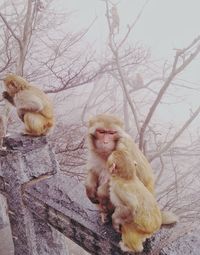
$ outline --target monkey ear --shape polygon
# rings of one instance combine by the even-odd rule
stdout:
[[[90,121],[88,126],[89,128],[89,134],[90,134],[94,135],[96,130],[97,129],[101,127],[103,127],[103,123],[99,122],[96,122],[94,125],[94,123],[91,119],[91,123]]]
[[[87,120],[88,118],[87,124],[88,128],[92,126],[94,121],[93,120],[95,116],[91,114],[90,113],[88,117]]]
[[[18,89],[18,83],[15,81],[11,80],[10,83],[11,86],[16,89],[17,87]]]
[[[89,130],[89,134],[90,134],[94,135],[96,130],[96,127],[90,127]]]

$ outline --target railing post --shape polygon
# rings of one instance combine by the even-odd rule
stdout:
[[[19,135],[12,135],[4,139],[4,145],[8,148],[4,151],[0,150],[0,191],[3,192],[7,199],[8,207],[8,213],[10,221],[15,251],[15,255],[67,255],[68,253],[65,237],[58,232],[43,221],[35,218],[27,209],[24,205],[22,198],[23,190],[23,186],[30,181],[49,177],[56,173],[58,169],[58,165],[51,149],[47,142],[46,137],[31,138],[31,137]]]

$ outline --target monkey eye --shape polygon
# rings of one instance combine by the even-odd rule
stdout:
[[[116,131],[109,131],[106,133],[113,135],[117,133]]]
[[[118,132],[117,131],[113,130],[106,130],[102,129],[98,129],[95,131],[101,134],[105,134],[114,135]]]
[[[106,131],[104,130],[95,130],[98,132],[102,134],[106,133]]]

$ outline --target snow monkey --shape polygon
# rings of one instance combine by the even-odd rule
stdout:
[[[37,136],[46,135],[51,127],[54,125],[53,107],[46,94],[41,90],[29,84],[25,79],[20,76],[13,74],[9,74],[5,77],[4,82],[6,91],[3,92],[3,98],[10,102],[14,106],[16,107],[19,118],[24,122],[25,128],[24,134],[32,136]]]
[[[112,218],[113,227],[117,230],[121,229],[122,240],[119,245],[123,251],[127,251],[142,252],[143,248],[143,242],[155,232],[159,230],[162,222],[160,209],[153,194],[149,191],[139,179],[136,174],[137,165],[129,151],[125,146],[112,152],[107,161],[109,171],[111,175],[110,180],[110,199],[115,208]]]
[[[86,191],[88,198],[94,203],[98,204],[100,211],[102,222],[104,222],[113,214],[114,207],[110,201],[109,190],[109,184],[110,174],[106,163],[107,163],[108,158],[112,152],[119,149],[120,150],[125,147],[128,152],[137,163],[136,174],[137,176],[147,189],[155,196],[154,189],[154,178],[153,171],[148,161],[133,140],[124,130],[122,121],[113,115],[101,114],[90,119],[88,125],[88,147],[89,155],[87,167],[88,171],[85,183]],[[161,212],[162,216],[162,224],[171,224],[177,222],[177,218],[172,212]]]

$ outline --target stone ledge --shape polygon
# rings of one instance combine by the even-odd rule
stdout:
[[[8,136],[3,139],[3,146],[5,146],[7,151],[12,150],[17,150],[23,152],[31,151],[32,150],[38,148],[47,144],[47,140],[46,136],[37,137],[33,137],[20,134],[16,133],[12,133],[14,134]]]
[[[38,217],[48,223],[89,252],[95,255],[111,255],[128,254],[121,251],[118,244],[120,237],[112,228],[110,224],[101,225],[97,208],[87,199],[83,185],[74,179],[67,176],[64,174],[60,173],[51,177],[44,179],[33,184],[30,183],[24,187],[24,192],[23,196],[24,202],[30,211]],[[179,254],[177,253],[165,253],[166,249],[169,251],[168,247],[172,241],[175,228],[180,228],[180,224],[178,224],[172,228],[163,228],[144,244],[144,252],[140,254],[149,254],[153,255],[160,254]]]
[[[16,255],[31,255],[35,254],[42,255],[66,255],[66,247],[63,235],[59,234],[54,235],[54,231],[58,230],[71,239],[86,250],[95,255],[115,255],[124,254],[117,245],[121,237],[112,229],[111,224],[104,225],[100,224],[98,209],[87,199],[83,185],[76,180],[67,176],[60,171],[55,156],[47,142],[46,137],[38,137],[33,138],[16,134],[5,138],[4,140],[7,150],[0,150],[0,191],[5,192],[8,201],[10,221],[14,238],[15,250]],[[144,244],[144,252],[141,254],[160,255],[178,255],[187,254],[198,255],[200,242],[199,231],[179,223],[172,228],[163,228]],[[54,228],[49,228],[48,222]],[[60,241],[63,237],[62,246]]]

